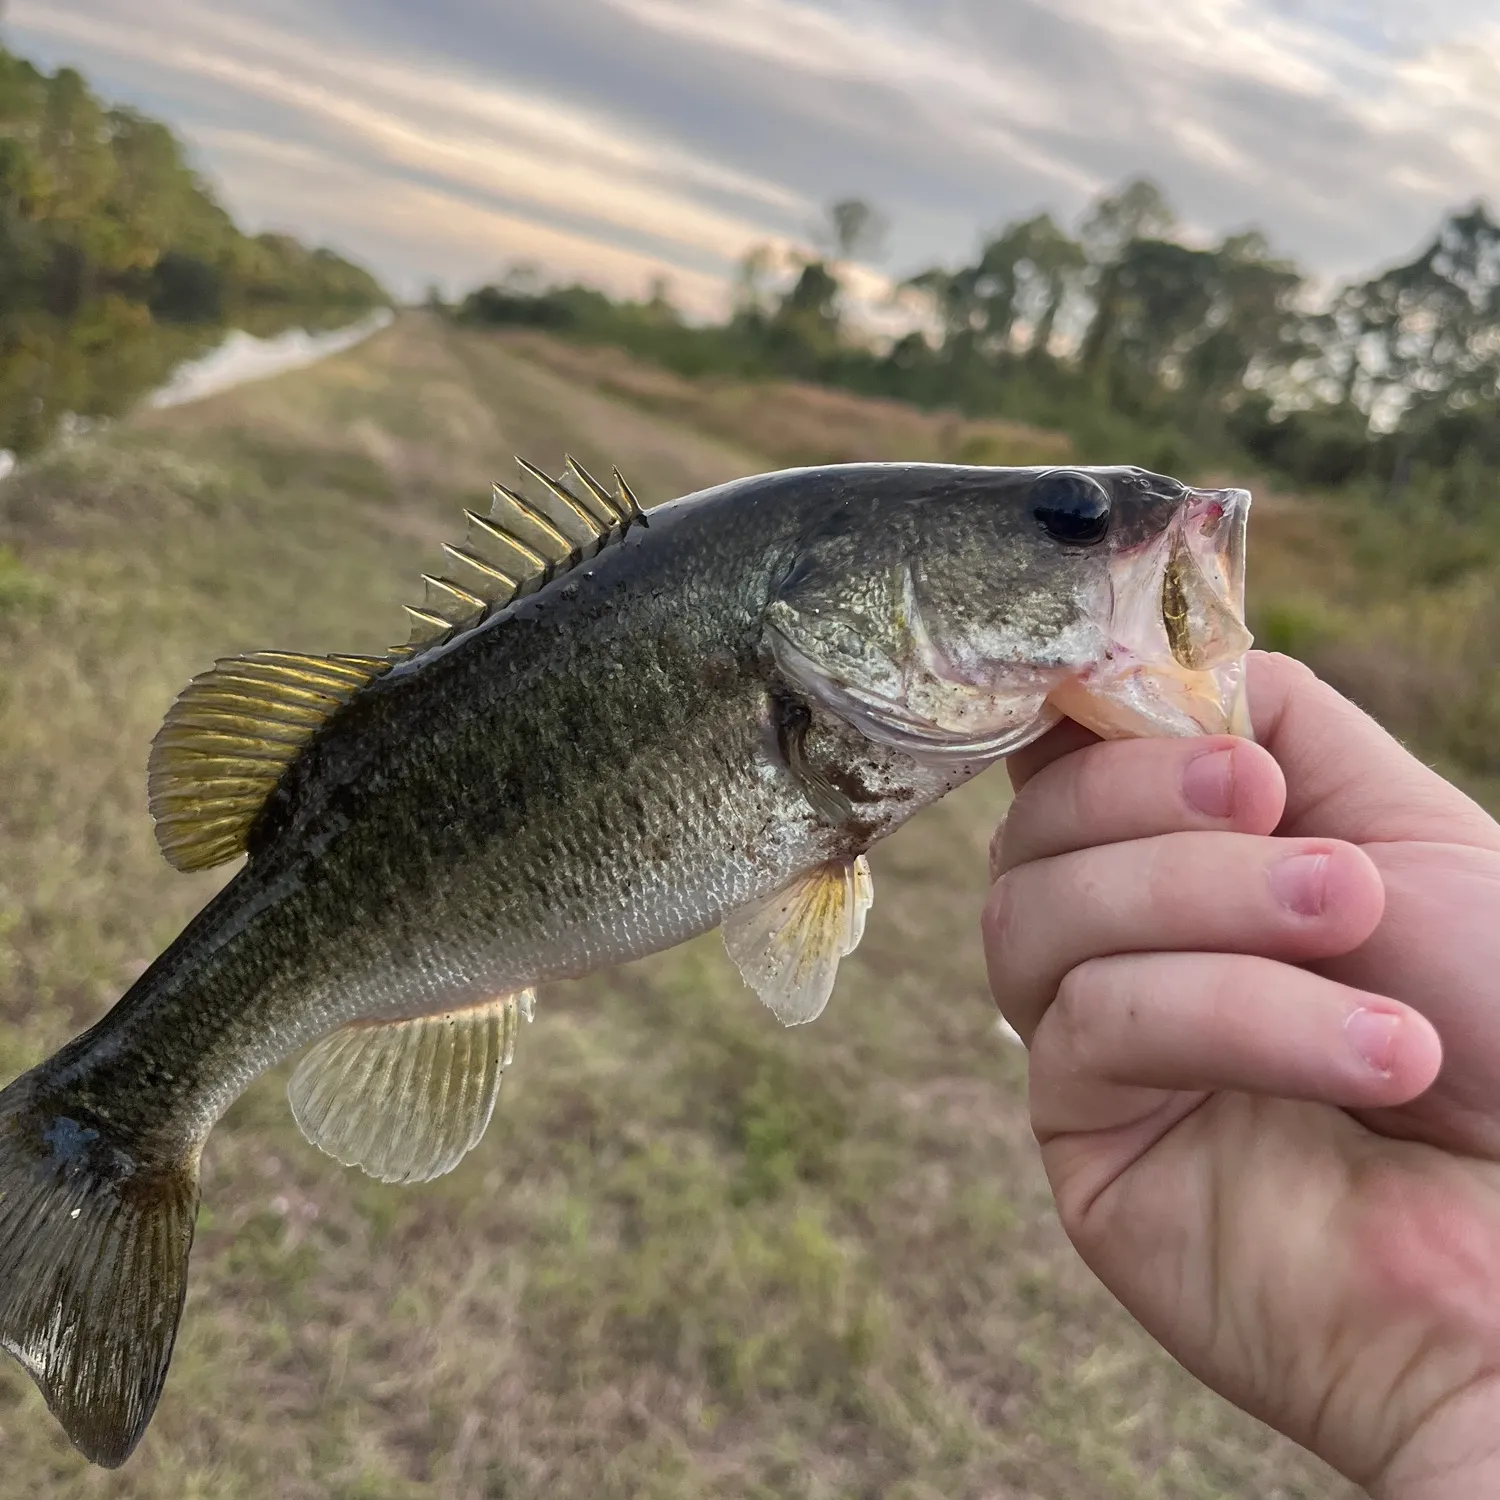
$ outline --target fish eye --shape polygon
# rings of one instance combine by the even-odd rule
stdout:
[[[1078,471],[1053,471],[1036,479],[1029,496],[1036,519],[1051,538],[1060,543],[1072,546],[1092,546],[1103,540],[1109,530],[1111,515],[1110,493],[1096,478]]]

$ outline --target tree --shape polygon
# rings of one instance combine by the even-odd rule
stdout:
[[[1084,249],[1061,229],[1049,214],[1043,213],[1009,226],[983,247],[976,269],[975,288],[990,338],[997,350],[1011,350],[1021,329],[1029,349],[1044,354],[1049,350],[1057,318],[1087,264]]]
[[[1294,263],[1274,256],[1264,236],[1256,230],[1227,236],[1212,254],[1212,303],[1199,338],[1184,359],[1185,382],[1201,404],[1212,404],[1222,411],[1239,403],[1249,390],[1284,384],[1289,370],[1317,351],[1309,336],[1306,316],[1299,304],[1306,281]]]
[[[1130,275],[1123,266],[1134,244],[1146,240],[1159,241],[1173,229],[1176,218],[1160,189],[1148,178],[1139,178],[1096,200],[1081,222],[1079,240],[1089,265],[1086,283],[1093,305],[1081,352],[1081,361],[1085,370],[1097,376],[1107,362],[1126,314],[1123,301],[1129,294]]]
[[[1493,398],[1500,390],[1500,225],[1479,202],[1468,209],[1451,213],[1416,259],[1344,288],[1323,325],[1325,372],[1336,381],[1340,399],[1356,406],[1378,425],[1401,423],[1413,430],[1448,412]]]
[[[329,250],[310,250],[289,236],[245,236],[188,163],[185,149],[166,127],[130,109],[106,107],[77,72],[65,67],[50,75],[0,47],[0,448],[23,449],[42,441],[59,411],[107,415],[216,336],[224,318],[264,326],[270,309],[308,321],[344,318],[348,310],[387,301],[375,278]]]
[[[1176,226],[1176,216],[1160,188],[1149,178],[1142,177],[1131,180],[1118,190],[1097,198],[1080,223],[1079,240],[1090,263],[1096,266],[1105,266],[1118,260],[1132,240],[1165,238]]]
[[[1043,213],[1025,222],[1019,229],[1018,246],[1021,271],[1021,310],[1031,329],[1029,345],[1034,356],[1044,357],[1050,355],[1054,330],[1066,304],[1078,291],[1088,261],[1083,247],[1073,239],[1048,214]]]
[[[771,345],[798,373],[811,374],[821,362],[838,351],[843,341],[843,281],[841,273],[854,257],[878,255],[886,232],[885,218],[864,199],[850,198],[831,202],[826,211],[826,222],[812,235],[826,253],[804,252],[792,258],[799,267],[795,280],[767,316],[754,309],[754,303],[763,289],[771,260],[757,249],[742,264],[735,302],[743,323],[763,322]]]
[[[776,257],[774,249],[770,244],[761,243],[751,246],[738,261],[733,287],[733,307],[735,316],[740,319],[765,320],[772,312],[772,292],[771,285],[774,274]]]
[[[857,258],[878,259],[882,253],[889,226],[884,216],[865,200],[855,197],[835,201],[827,208],[827,222],[820,237],[836,261],[845,262]]]
[[[832,352],[838,345],[842,328],[839,300],[842,286],[827,263],[819,258],[805,261],[796,280],[782,299],[771,321],[771,327],[781,347],[795,356],[799,373],[810,373],[809,366],[821,356]]]

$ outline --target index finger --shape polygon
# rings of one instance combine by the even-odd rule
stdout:
[[[1280,763],[1287,786],[1287,804],[1279,834],[1328,837],[1355,843],[1429,841],[1500,850],[1500,827],[1479,805],[1407,751],[1388,731],[1300,662],[1283,654],[1249,652],[1248,696],[1256,739]],[[1079,748],[1098,742],[1098,736],[1067,720],[1050,733],[1007,760],[1008,772],[1017,790],[1048,765]]]

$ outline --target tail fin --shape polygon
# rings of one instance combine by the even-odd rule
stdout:
[[[0,1345],[26,1366],[73,1443],[95,1464],[116,1468],[133,1452],[151,1418],[163,1387],[182,1307],[198,1197],[198,1155],[175,1161],[156,1160],[69,1114],[68,1106],[36,1085],[34,1072],[0,1092]]]

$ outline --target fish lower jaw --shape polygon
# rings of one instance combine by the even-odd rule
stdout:
[[[1245,659],[1243,655],[1205,670],[1191,670],[1172,660],[1144,660],[1122,653],[1055,688],[1047,700],[1052,708],[1106,739],[1223,734],[1252,738],[1245,687]]]

